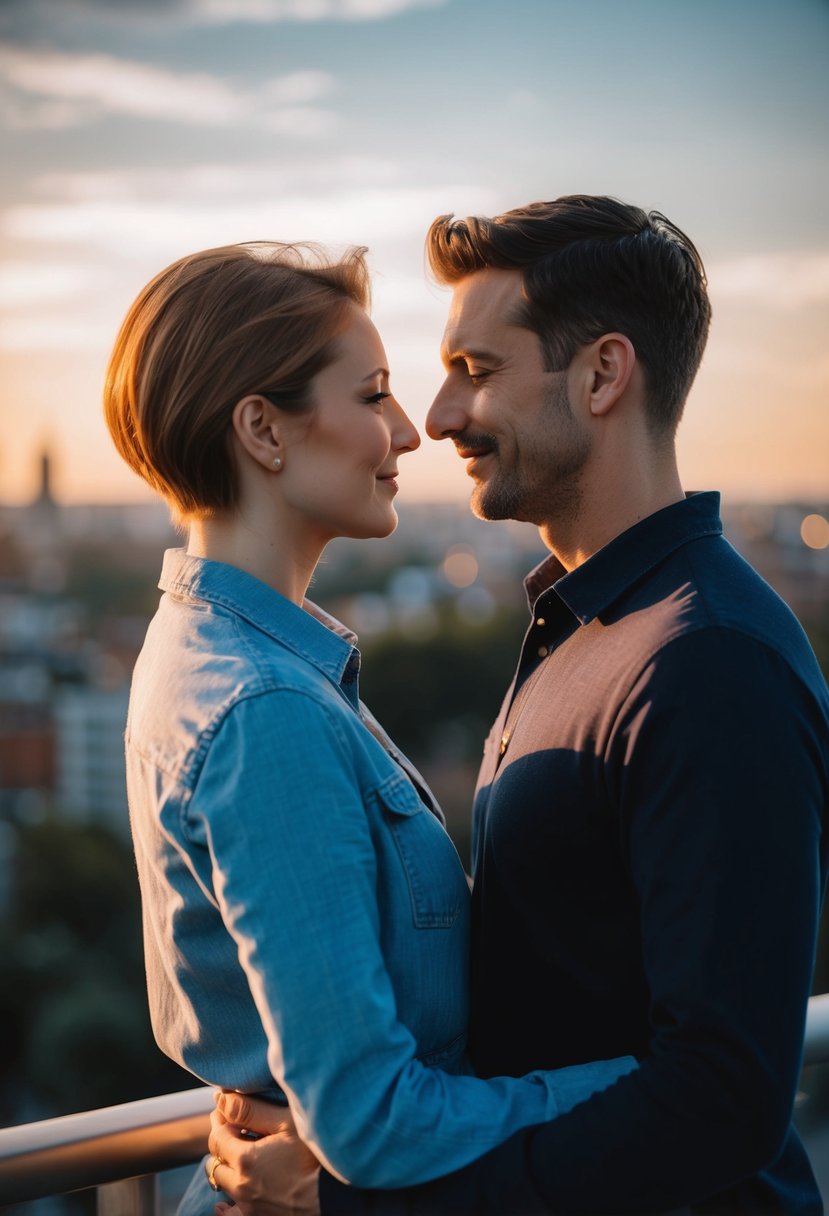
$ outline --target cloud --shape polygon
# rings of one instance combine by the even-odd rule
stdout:
[[[387,240],[416,231],[424,233],[427,225],[445,202],[446,191],[438,186],[342,190],[327,196],[309,193],[283,197],[257,195],[228,201],[214,199],[195,202],[122,200],[81,202],[73,204],[23,205],[7,210],[1,227],[12,241],[77,243],[126,255],[129,251],[140,256],[147,250],[180,252],[230,241],[269,239],[297,240],[310,239],[333,243]]]
[[[439,183],[410,186],[402,167],[384,158],[346,157],[321,162],[283,161],[277,168],[257,163],[231,165],[207,164],[169,173],[162,169],[48,174],[35,183],[39,199],[0,213],[0,237],[18,251],[0,279],[0,306],[4,311],[0,345],[6,350],[108,348],[118,320],[143,282],[164,265],[192,250],[243,240],[314,240],[337,250],[351,244],[367,244],[376,278],[375,301],[383,326],[404,350],[422,320],[438,333],[446,301],[422,276],[424,235],[430,220],[462,192],[472,211],[492,212],[494,198],[488,187]],[[31,243],[32,263],[25,262],[26,243]]]
[[[86,174],[52,173],[34,183],[41,200],[20,204],[0,213],[0,234],[12,242],[60,243],[116,253],[125,260],[170,252],[174,256],[191,249],[232,241],[264,239],[302,240],[309,239],[337,244],[386,242],[409,236],[421,242],[428,224],[460,192],[457,184],[438,181],[411,186],[411,176],[389,160],[360,157],[316,162],[286,161],[276,167],[261,163],[193,166],[175,172],[137,170]],[[490,210],[494,193],[487,188],[464,183],[463,195],[473,209]]]
[[[331,92],[334,86],[333,78],[327,73],[317,70],[303,70],[270,80],[263,87],[260,94],[262,100],[266,100],[278,105],[302,105],[316,102]]]
[[[392,160],[371,156],[345,156],[308,159],[284,156],[275,164],[266,158],[252,162],[208,162],[181,166],[172,174],[167,167],[136,167],[111,170],[53,171],[39,175],[31,184],[32,195],[58,207],[87,203],[105,204],[123,202],[176,204],[199,207],[208,199],[221,206],[259,194],[284,197],[301,193],[328,195],[339,190],[357,187],[368,181],[378,181],[390,186],[408,180],[402,168]]]
[[[222,24],[233,22],[274,23],[278,22],[365,21],[386,19],[411,9],[440,7],[447,0],[191,0],[185,9],[193,22]]]
[[[829,303],[829,253],[822,251],[802,251],[798,252],[777,252],[749,255],[711,265],[708,269],[710,292],[715,305],[718,300],[735,299],[765,306],[771,306],[791,310]]]
[[[109,278],[99,269],[93,268],[87,263],[36,263],[20,261],[5,261],[0,266],[0,309],[18,309],[74,298],[78,293],[106,287]]]
[[[334,129],[336,119],[331,112],[311,105],[334,91],[334,78],[321,71],[299,71],[272,79],[256,90],[240,90],[223,79],[204,73],[182,73],[105,54],[76,54],[53,50],[29,50],[0,43],[0,103],[8,126],[55,128],[83,125],[110,113],[138,119],[224,128],[250,124],[296,137],[321,137]]]
[[[77,350],[105,349],[113,339],[113,320],[110,302],[114,289],[112,267],[95,260],[55,260],[45,261],[7,260],[0,265],[0,349],[9,352],[55,350]]]
[[[45,315],[29,317],[12,317],[4,320],[0,348],[7,352],[86,351],[106,350],[112,343],[116,332],[111,318],[87,318],[63,315]]]
[[[75,31],[80,21],[94,22],[95,26],[157,32],[162,28],[254,24],[348,22],[364,22],[390,19],[410,10],[439,8],[449,0],[120,0],[116,3],[111,0],[0,0],[0,30],[27,43],[42,36],[42,31],[49,30],[55,40]]]

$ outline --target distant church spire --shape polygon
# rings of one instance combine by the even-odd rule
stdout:
[[[31,587],[36,591],[51,593],[59,591],[65,586],[67,571],[67,557],[62,530],[62,512],[52,493],[51,483],[52,463],[48,449],[43,448],[39,460],[40,477],[37,494],[25,512],[25,528],[23,544],[29,560],[29,576]]]
[[[47,449],[42,451],[40,458],[40,470],[39,489],[33,505],[52,506],[56,505],[51,488],[51,458]]]

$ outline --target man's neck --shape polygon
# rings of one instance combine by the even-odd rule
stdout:
[[[617,536],[645,518],[685,497],[674,458],[672,455],[654,463],[638,462],[636,467],[604,469],[598,464],[586,471],[579,510],[570,517],[551,518],[538,525],[541,539],[568,572],[578,567]]]

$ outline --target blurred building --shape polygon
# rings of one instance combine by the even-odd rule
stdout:
[[[724,529],[734,545],[777,591],[790,606],[805,626],[820,625],[829,626],[829,504],[786,503],[782,504],[737,504],[724,511]]]
[[[99,543],[99,565],[109,565],[105,545],[130,553],[148,538],[169,534],[169,517],[135,507],[73,510],[61,507],[52,493],[51,457],[45,452],[39,457],[37,491],[31,502],[19,507],[0,506],[0,813],[6,822],[37,817],[49,812],[105,821],[125,832],[127,828],[123,739],[130,672],[147,620],[103,617],[92,625],[87,607],[70,589],[81,544]]]
[[[78,616],[72,605],[56,598],[43,599],[39,593],[7,590],[0,595],[0,807],[16,805],[24,795],[28,806],[51,795],[56,783],[56,747],[53,694],[56,683],[66,678],[82,677],[76,649],[81,627]]]
[[[117,688],[65,687],[55,699],[53,709],[55,745],[55,802],[64,814],[84,819],[97,819],[122,832],[128,831],[124,747],[124,730],[127,712],[128,686],[124,684]]]

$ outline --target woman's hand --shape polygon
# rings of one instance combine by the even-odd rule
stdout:
[[[307,1216],[319,1216],[317,1183],[319,1164],[305,1144],[298,1137],[289,1109],[233,1092],[223,1091],[216,1095],[216,1109],[211,1115],[211,1130],[207,1146],[213,1157],[207,1166],[211,1183],[234,1200],[236,1207],[218,1203],[216,1210],[224,1216]]]

